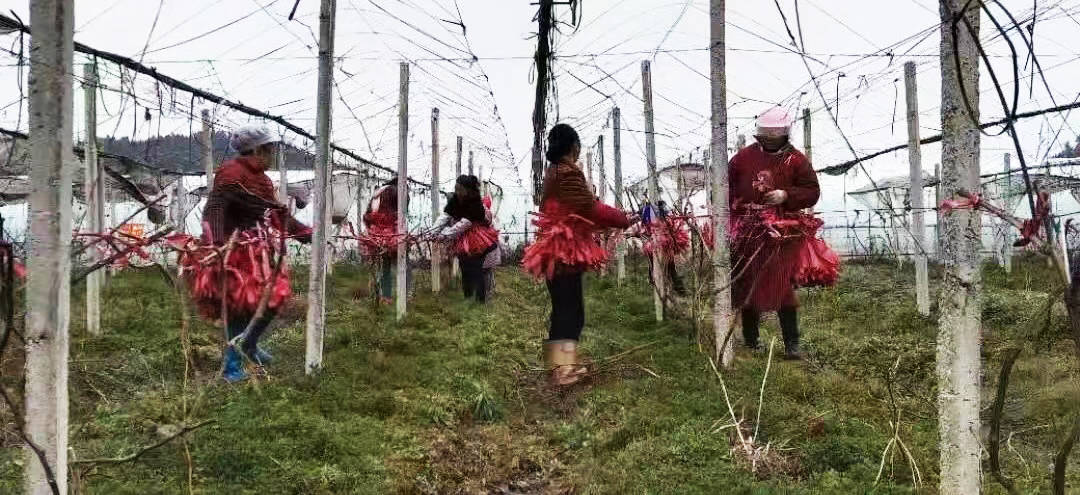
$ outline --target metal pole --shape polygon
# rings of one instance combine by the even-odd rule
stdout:
[[[98,233],[104,231],[104,218],[103,189],[99,186],[101,171],[98,161],[96,122],[97,69],[94,63],[84,64],[84,106],[86,134],[84,165],[84,197],[86,204],[87,229],[91,232]],[[97,270],[86,277],[86,329],[90,335],[100,335],[102,331],[101,326],[101,294],[104,272]],[[88,250],[90,262],[97,262],[96,250]]]
[[[29,440],[44,452],[45,466],[30,448],[26,448],[24,492],[29,495],[66,494],[68,490],[69,395],[68,390],[70,264],[72,212],[72,177],[75,164],[72,154],[73,108],[73,0],[32,0],[30,4],[30,20],[35,32],[30,39],[30,70],[28,90],[31,194],[29,198],[28,277],[25,292],[26,299],[25,350],[24,429]],[[46,465],[51,468],[51,479],[46,473]]]
[[[652,95],[651,72],[651,63],[647,60],[643,60],[641,66],[645,122],[647,163],[648,171],[648,193],[650,203],[655,207],[660,198],[657,172],[654,121],[654,112]],[[664,320],[664,298],[665,275],[663,255],[658,242],[656,247],[653,251],[652,276],[654,284],[654,303],[657,322]]]
[[[474,151],[470,149],[468,157],[468,175],[475,175],[474,162]]]
[[[408,232],[407,223],[408,202],[407,157],[408,131],[408,90],[410,69],[408,64],[403,62],[400,66],[400,82],[399,119],[398,129],[399,133],[398,174],[397,189],[398,206],[397,215],[397,232],[402,235]],[[396,306],[396,316],[399,321],[406,315],[408,290],[407,283],[407,261],[408,244],[404,238],[398,243],[397,249]]]
[[[325,193],[331,180],[330,145],[332,102],[332,82],[336,0],[321,0],[320,13],[319,64],[317,96],[317,117],[315,179],[313,210],[314,231],[309,276],[305,368],[307,374],[313,374],[322,367],[326,310],[325,305],[327,246],[330,227],[327,222],[328,198]]]
[[[917,310],[924,316],[930,315],[930,304],[928,282],[928,265],[925,236],[923,180],[922,174],[918,104],[915,63],[907,62],[904,67],[907,109],[907,118],[909,143],[908,147],[909,155],[910,176],[909,195],[913,221],[911,233],[915,252],[916,289]]]
[[[715,298],[713,310],[714,340],[718,360],[725,366],[731,365],[734,355],[732,333],[735,329],[730,287],[731,265],[728,240],[729,200],[726,77],[726,51],[725,28],[726,8],[724,0],[710,0],[710,66],[712,106],[710,156],[712,171],[712,218],[714,229],[714,244],[713,257]]]
[[[621,158],[621,142],[620,109],[616,107],[612,110],[613,132],[613,146],[614,192],[615,206],[620,209],[624,209],[623,200],[623,188]],[[616,259],[617,281],[620,287],[626,275],[625,256],[626,248],[625,239],[620,235],[616,243]]]
[[[439,216],[439,186],[440,182],[439,177],[439,109],[433,107],[431,121],[432,142],[431,146],[432,152],[431,193],[431,218],[434,223]],[[441,266],[440,255],[440,248],[437,243],[432,243],[431,248],[431,267],[432,289],[435,294],[441,292],[441,285],[440,270]]]

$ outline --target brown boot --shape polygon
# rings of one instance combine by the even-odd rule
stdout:
[[[587,370],[583,367],[578,366],[579,362],[577,352],[577,341],[570,339],[544,341],[544,358],[546,369],[550,370],[550,382],[556,386],[567,386],[576,383]]]

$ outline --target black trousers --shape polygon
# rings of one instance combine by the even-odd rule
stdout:
[[[466,299],[474,297],[480,303],[486,302],[487,298],[487,286],[483,268],[484,254],[471,256],[459,255],[459,263],[461,271],[463,293]]]
[[[797,310],[794,306],[786,308],[782,308],[777,312],[783,338],[786,346],[798,345],[799,341],[799,334]],[[747,308],[742,309],[742,323],[744,340],[747,346],[756,348],[759,344],[759,330],[761,313],[753,309]]]
[[[245,340],[242,345],[244,351],[249,354],[253,353],[257,346],[259,340],[265,332],[276,315],[276,311],[268,308],[261,319],[255,323],[251,332]],[[231,339],[241,334],[247,327],[249,323],[254,316],[250,314],[246,315],[242,314],[230,315],[227,327],[228,338]]]
[[[566,339],[579,340],[585,321],[585,312],[583,292],[583,274],[579,272],[558,275],[546,281],[552,307],[550,318],[549,335],[549,340],[557,340]]]
[[[674,260],[668,260],[666,268],[667,276],[671,283],[671,289],[675,291],[679,296],[686,296],[686,288],[679,274],[678,273],[676,264]]]

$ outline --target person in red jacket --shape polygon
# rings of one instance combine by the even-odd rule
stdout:
[[[731,206],[733,274],[742,274],[733,283],[733,302],[741,311],[744,342],[750,348],[759,349],[759,325],[762,312],[777,311],[788,359],[800,359],[797,309],[798,303],[794,290],[803,238],[797,235],[780,235],[768,225],[775,219],[796,218],[801,210],[814,206],[819,199],[820,191],[816,175],[808,159],[789,142],[791,119],[783,109],[776,107],[758,117],[756,143],[739,150],[729,163],[730,197]]]
[[[226,243],[236,231],[241,236],[254,229],[271,211],[271,224],[304,243],[310,243],[312,234],[311,229],[299,222],[288,213],[287,207],[279,203],[273,184],[265,172],[274,158],[280,139],[272,135],[266,127],[248,126],[235,131],[230,138],[230,144],[240,155],[227,161],[217,170],[203,213],[204,225],[209,228],[203,233],[204,240],[220,245]],[[272,357],[258,346],[258,341],[289,294],[288,273],[283,270],[275,282],[276,288],[269,309],[254,326],[241,345],[241,351],[252,361],[260,365],[268,364]],[[253,317],[256,307],[233,306],[228,308],[227,334],[230,340],[242,333]],[[224,356],[224,378],[231,383],[247,378],[241,355],[233,346],[228,346]],[[236,248],[228,261],[229,269],[244,275],[256,269],[253,255],[245,255],[244,249],[253,249],[249,243]],[[220,309],[220,302],[216,300],[197,300],[201,306],[209,308],[211,314]],[[242,288],[229,286],[227,291],[236,291]],[[271,241],[270,250],[277,249]]]
[[[380,302],[387,304],[393,302],[397,269],[397,250],[399,243],[408,241],[398,233],[397,224],[398,201],[397,192],[398,178],[391,179],[374,193],[362,218],[367,230],[362,236],[364,240],[362,246],[366,256],[379,262],[379,275],[377,283]],[[406,285],[411,291],[412,285],[411,268],[406,266]]]
[[[535,242],[525,250],[523,265],[533,275],[545,279],[552,305],[548,337],[544,343],[545,364],[551,372],[551,383],[562,386],[576,383],[585,371],[579,364],[577,345],[586,320],[583,292],[583,272],[602,267],[607,260],[607,251],[598,244],[595,232],[606,228],[625,229],[632,223],[626,213],[602,203],[594,196],[578,163],[581,145],[577,132],[568,124],[556,124],[548,135],[547,158],[550,163],[545,172],[540,218],[534,222],[538,229]]]

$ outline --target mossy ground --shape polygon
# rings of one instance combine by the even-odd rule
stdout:
[[[655,323],[647,283],[639,276],[616,288],[613,279],[590,276],[587,282],[588,323],[583,341],[584,353],[602,364],[596,374],[570,391],[555,394],[542,387],[538,369],[548,301],[544,288],[511,267],[498,272],[498,289],[488,307],[465,303],[456,291],[433,297],[421,273],[409,316],[397,323],[391,309],[370,302],[366,270],[339,265],[331,281],[323,371],[314,377],[304,375],[303,307],[293,308],[271,333],[266,346],[277,358],[267,379],[231,386],[216,380],[218,329],[193,318],[192,333],[202,379],[184,390],[178,300],[157,272],[129,272],[112,280],[107,291],[103,338],[85,336],[81,317],[72,318],[71,375],[71,450],[77,459],[121,456],[159,440],[163,426],[217,420],[187,437],[196,494],[453,493],[914,493],[911,469],[900,451],[886,458],[880,482],[874,482],[899,409],[900,436],[922,473],[922,493],[936,492],[935,319],[922,317],[915,311],[909,269],[889,264],[848,264],[838,288],[803,294],[802,324],[807,363],[773,361],[765,391],[758,444],[769,444],[787,463],[784,471],[755,476],[732,454],[728,413],[719,384],[686,321]],[[1026,262],[1008,277],[996,267],[986,269],[984,405],[990,405],[1003,349],[1018,342],[1027,346],[1014,371],[1005,411],[1002,460],[1023,493],[1049,493],[1048,468],[1080,400],[1080,371],[1060,307],[1046,310],[1049,272],[1037,262]],[[184,443],[173,442],[130,463],[99,466],[81,476],[88,494],[187,493],[188,473]],[[741,352],[725,380],[736,414],[753,424],[766,355]],[[0,493],[19,493],[22,453],[15,446],[6,412],[4,449],[0,449]],[[1080,453],[1073,453],[1069,475],[1071,489],[1080,490]],[[81,290],[74,290],[72,315],[82,315]],[[772,319],[766,324],[765,341],[778,334]],[[986,475],[987,493],[1003,491]],[[645,346],[614,361],[603,360],[639,346]]]

